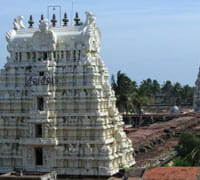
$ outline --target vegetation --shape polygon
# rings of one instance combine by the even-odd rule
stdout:
[[[192,164],[192,163],[180,157],[178,157],[174,159],[173,162],[173,166],[187,166],[185,167],[190,166],[191,168]]]
[[[185,132],[180,136],[179,143],[177,149],[180,156],[180,157],[174,159],[174,161],[173,161],[175,166],[200,166],[200,139],[193,134],[194,133],[189,132]]]
[[[122,71],[118,71],[116,77],[113,74],[111,80],[112,87],[115,92],[117,100],[116,104],[120,112],[124,113],[133,112],[140,112],[142,106],[151,104],[155,103],[163,105],[192,105],[193,99],[193,94],[194,88],[189,86],[189,85],[182,86],[181,84],[177,82],[173,84],[169,80],[165,82],[161,85],[157,80],[153,80],[149,78],[145,80],[142,81],[139,85],[134,81],[129,78],[126,74],[121,72]]]

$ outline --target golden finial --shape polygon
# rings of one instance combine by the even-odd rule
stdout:
[[[51,22],[52,22],[53,27],[55,27],[57,21],[56,18],[55,14],[53,14]]]
[[[41,13],[40,21],[39,22],[43,21],[44,19],[43,13],[42,15]]]
[[[79,17],[78,12],[76,12],[74,20],[75,22],[76,27],[77,26],[81,24],[78,22],[80,22],[80,18]]]
[[[67,26],[67,24],[69,20],[67,17],[67,13],[64,13],[64,15],[63,22],[64,22],[63,26]]]
[[[28,22],[29,24],[29,28],[32,28],[34,23],[32,15],[31,14]]]

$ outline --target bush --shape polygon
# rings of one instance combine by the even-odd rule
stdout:
[[[179,141],[178,151],[180,155],[180,156],[184,157],[191,153],[193,150],[199,146],[200,142],[199,138],[196,137],[193,133],[189,132],[185,132],[181,134]]]
[[[184,132],[180,137],[178,147],[177,149],[179,153],[180,157],[181,158],[175,159],[174,165],[175,164],[177,166],[198,166],[200,163],[200,139],[196,137],[197,136],[190,132]]]
[[[188,161],[181,158],[182,157],[178,157],[173,160],[173,165],[176,166],[192,166],[192,163]]]

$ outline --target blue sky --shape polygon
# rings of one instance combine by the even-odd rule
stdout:
[[[110,74],[115,74],[119,69],[138,83],[147,78],[157,79],[161,83],[167,80],[176,81],[186,84],[194,85],[197,75],[200,62],[200,0],[74,0],[74,12],[78,11],[82,20],[85,20],[84,11],[90,11],[96,14],[97,19],[97,23],[102,33],[101,54],[105,63],[109,70]],[[19,15],[23,15],[25,24],[28,20],[30,14],[32,14],[35,21],[37,22],[41,13],[47,14],[47,5],[62,5],[62,12],[67,12],[70,18],[72,0],[7,0],[1,2],[0,11],[0,40],[1,44],[0,49],[0,67],[2,68],[6,61],[7,52],[6,47],[5,35],[8,30],[12,28],[12,23],[14,18]]]

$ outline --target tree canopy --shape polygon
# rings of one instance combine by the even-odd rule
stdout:
[[[192,105],[193,103],[193,97],[194,87],[190,87],[189,85],[185,85],[183,86],[178,82],[174,83],[174,84],[169,80],[165,81],[162,85],[157,80],[153,80],[149,78],[145,80],[142,81],[139,85],[125,74],[120,71],[118,71],[116,77],[113,74],[111,80],[112,87],[115,92],[115,93],[117,100],[116,104],[118,108],[121,113],[138,112],[140,112],[142,106],[154,103],[158,103],[166,105]]]

